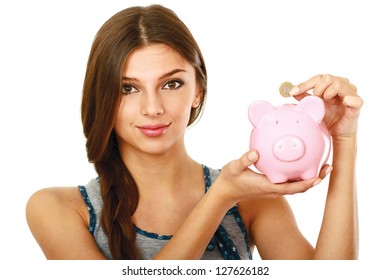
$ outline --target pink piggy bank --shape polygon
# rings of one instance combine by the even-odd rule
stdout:
[[[255,163],[255,167],[260,171],[266,175],[271,182],[276,183],[306,179],[317,177],[322,166],[325,164],[329,157],[331,146],[330,135],[323,121],[322,122],[325,112],[325,107],[321,98],[314,96],[307,96],[301,100],[298,104],[286,104],[274,107],[270,103],[263,101],[259,101],[250,105],[248,115],[253,127],[250,139],[250,148],[258,151],[260,155],[259,160]]]

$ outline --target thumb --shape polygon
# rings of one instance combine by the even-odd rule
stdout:
[[[241,158],[232,162],[232,167],[234,173],[240,173],[245,170],[250,166],[256,162],[259,158],[258,152],[255,150],[251,150],[247,152],[241,157]]]
[[[359,96],[345,96],[343,99],[343,105],[353,109],[358,112],[359,112],[364,103],[362,98]]]
[[[242,157],[247,159],[247,167],[248,167],[257,161],[258,161],[259,157],[258,152],[256,150],[252,150],[250,151],[245,154],[243,154],[245,155]],[[245,159],[244,162],[245,164]]]

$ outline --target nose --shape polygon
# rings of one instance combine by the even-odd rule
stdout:
[[[301,138],[294,136],[283,136],[276,140],[273,146],[273,153],[276,158],[282,161],[291,162],[291,161],[295,161],[299,159],[304,155],[305,151],[305,145]]]
[[[141,107],[142,106],[141,110],[143,115],[148,116],[157,116],[163,113],[164,109],[162,100],[161,96],[158,92],[152,91],[143,95],[142,103]]]

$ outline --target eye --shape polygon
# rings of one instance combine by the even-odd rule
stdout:
[[[172,90],[180,88],[184,83],[183,81],[177,80],[171,80],[167,82],[166,82],[163,87],[162,89],[167,90]]]
[[[122,93],[126,94],[130,94],[138,92],[138,89],[133,86],[129,84],[126,84],[122,86]]]

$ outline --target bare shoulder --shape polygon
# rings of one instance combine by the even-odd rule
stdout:
[[[51,219],[60,218],[67,215],[77,214],[84,218],[86,222],[88,219],[88,211],[77,187],[53,187],[41,189],[34,193],[29,199],[26,206],[26,214],[29,224],[35,220],[43,217]]]
[[[29,202],[29,204],[31,200],[33,202],[36,200],[44,200],[49,198],[52,199],[60,200],[64,202],[73,200],[79,192],[78,188],[76,187],[51,187],[47,188],[43,188],[37,191],[30,197]]]
[[[85,203],[77,187],[53,187],[39,190],[32,195],[29,199],[26,206],[26,216],[28,225],[35,239],[48,259],[101,259],[102,257],[94,241],[93,237],[88,230],[89,222],[89,214]]]

